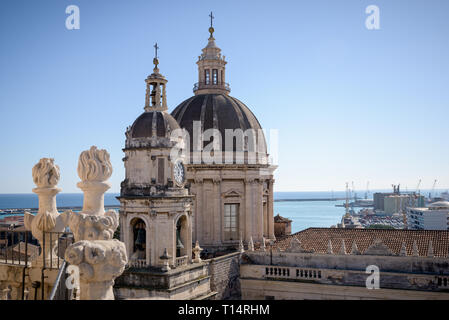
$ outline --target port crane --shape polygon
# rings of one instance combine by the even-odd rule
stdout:
[[[416,193],[419,194],[420,194],[420,192],[419,188],[421,184],[421,180],[422,181],[420,178],[416,188]]]
[[[369,181],[367,181],[367,183],[365,195],[365,199],[368,199],[369,193]]]
[[[349,192],[349,184],[350,183],[346,182],[346,191],[345,208],[345,217],[348,218],[349,216],[349,195],[350,197]]]
[[[431,193],[429,193],[429,200],[431,201],[433,199],[434,195],[435,187],[436,187],[437,179],[435,179],[431,190]]]

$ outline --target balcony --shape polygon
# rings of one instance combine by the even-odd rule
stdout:
[[[231,91],[229,83],[210,84],[202,83],[195,83],[193,88],[193,92],[196,92],[197,90],[204,89],[221,89],[229,92]]]
[[[185,256],[177,257],[175,260],[175,266],[176,268],[181,266],[189,264],[188,263],[188,257],[186,254]]]

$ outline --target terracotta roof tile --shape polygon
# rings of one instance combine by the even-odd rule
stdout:
[[[356,229],[334,228],[309,228],[297,233],[287,236],[275,241],[272,247],[275,249],[286,250],[290,245],[290,243],[294,237],[300,241],[303,248],[307,250],[314,250],[315,253],[327,253],[328,243],[331,240],[333,252],[337,253],[341,250],[342,239],[344,239],[347,254],[350,254],[353,242],[355,241],[358,249],[362,254],[374,243],[376,239],[380,239],[394,254],[399,254],[404,241],[407,249],[407,255],[413,255],[413,244],[415,240],[418,246],[419,256],[427,256],[428,248],[430,241],[432,241],[434,257],[449,257],[449,231],[441,230],[412,230],[390,229]]]

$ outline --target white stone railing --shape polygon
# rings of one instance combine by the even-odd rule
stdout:
[[[130,267],[143,268],[147,266],[147,264],[146,259],[137,259],[133,260],[130,260],[129,265]]]
[[[187,265],[188,261],[188,257],[186,254],[185,256],[177,257],[175,260],[175,267],[184,266],[182,265]]]

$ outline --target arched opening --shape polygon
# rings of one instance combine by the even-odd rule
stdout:
[[[147,249],[146,240],[146,224],[142,219],[138,218],[134,218],[131,222],[130,226],[132,231],[132,250],[131,260],[142,260],[146,259],[146,253]]]
[[[187,255],[188,241],[189,241],[188,236],[188,229],[187,220],[186,216],[181,216],[178,220],[176,224],[176,257],[179,257]]]

